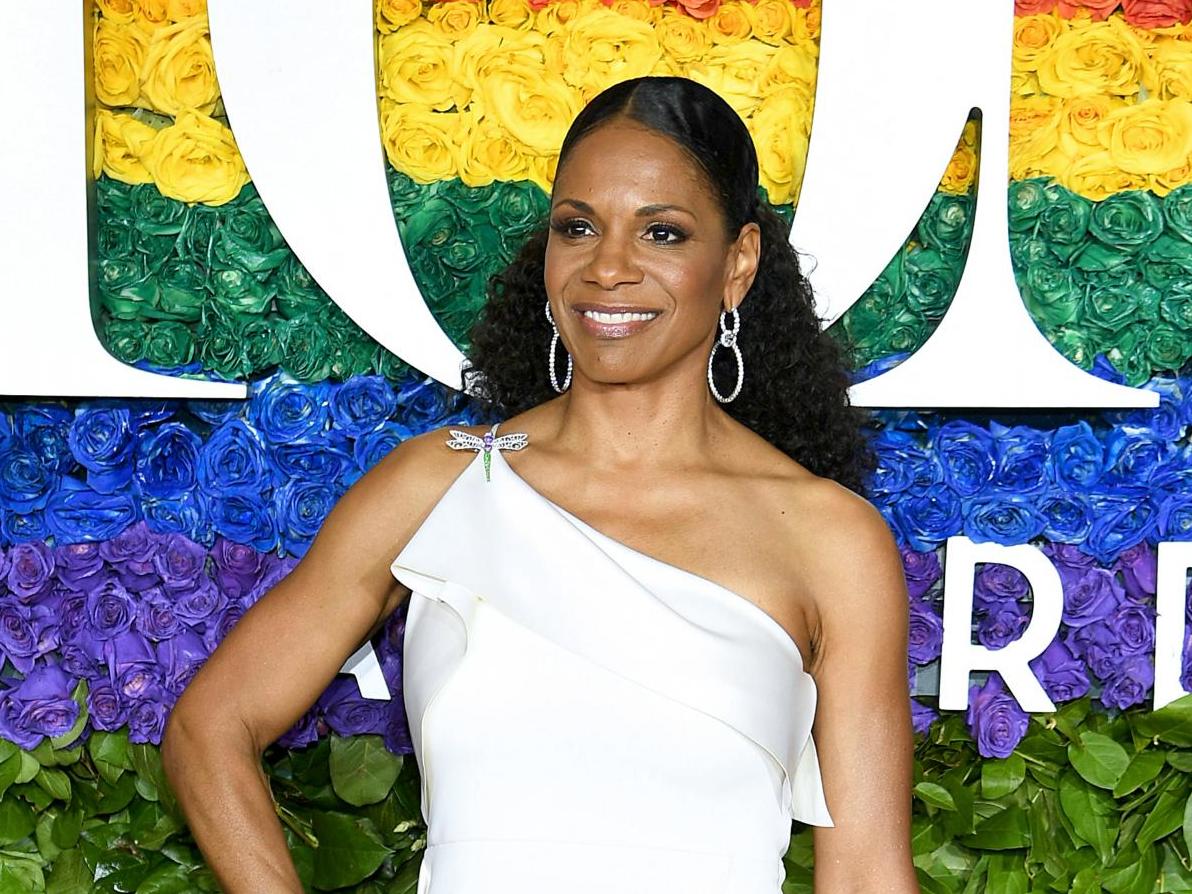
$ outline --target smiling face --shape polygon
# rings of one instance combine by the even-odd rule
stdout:
[[[574,361],[576,377],[607,384],[650,382],[680,369],[693,376],[704,374],[720,311],[740,304],[756,271],[760,232],[756,223],[748,223],[734,241],[726,237],[724,215],[702,171],[674,141],[635,122],[617,118],[586,134],[572,149],[554,182],[544,278],[553,318]]]

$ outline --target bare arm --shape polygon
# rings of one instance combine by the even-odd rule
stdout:
[[[410,593],[391,576],[390,563],[471,455],[443,449],[444,434],[434,431],[402,443],[359,480],[337,502],[300,563],[247,611],[195,676],[170,714],[162,745],[164,767],[199,847],[227,894],[299,894],[303,891],[287,848],[260,759],[262,753],[312,705],[356,648],[370,636]]]
[[[811,670],[820,691],[814,732],[828,804],[835,827],[814,827],[814,888],[817,892],[888,892],[892,894],[918,894],[919,888],[911,858],[910,826],[912,795],[913,740],[907,674],[908,599],[898,549],[885,522],[870,504],[834,485],[825,486],[830,496],[822,502],[823,535],[807,550],[806,567],[819,615],[819,640]]]

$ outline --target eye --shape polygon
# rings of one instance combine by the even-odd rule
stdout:
[[[674,244],[684,241],[688,235],[681,229],[673,224],[659,223],[655,223],[650,225],[647,232],[653,235],[662,234],[664,238],[656,238],[649,240],[661,245]]]
[[[567,238],[577,238],[584,235],[583,229],[586,228],[590,229],[590,224],[586,221],[580,218],[569,218],[561,221],[555,220],[550,222],[551,229]]]

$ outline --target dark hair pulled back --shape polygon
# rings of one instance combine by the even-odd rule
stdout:
[[[865,416],[848,402],[848,352],[823,329],[815,310],[810,284],[801,272],[798,255],[790,244],[787,225],[767,203],[758,200],[758,163],[752,139],[739,114],[713,91],[685,77],[651,76],[622,81],[594,97],[573,121],[560,149],[558,171],[582,136],[614,118],[629,119],[670,138],[689,155],[713,189],[724,216],[728,239],[735,239],[744,223],[756,220],[761,230],[761,254],[755,279],[740,307],[739,346],[744,359],[745,382],[737,398],[721,406],[732,416],[813,472],[860,493],[874,462],[872,449],[863,431]],[[512,416],[556,396],[548,377],[548,349],[552,330],[545,316],[544,260],[549,228],[545,221],[528,239],[515,259],[489,280],[488,301],[471,332],[469,361],[464,373],[469,392],[491,402],[494,415]],[[717,349],[712,373],[722,393],[735,382],[736,366],[731,350]]]

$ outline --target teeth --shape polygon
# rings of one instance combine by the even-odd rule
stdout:
[[[598,322],[607,324],[646,320],[651,319],[657,316],[657,312],[644,313],[632,312],[624,312],[610,313],[595,311],[584,311],[583,316]]]

